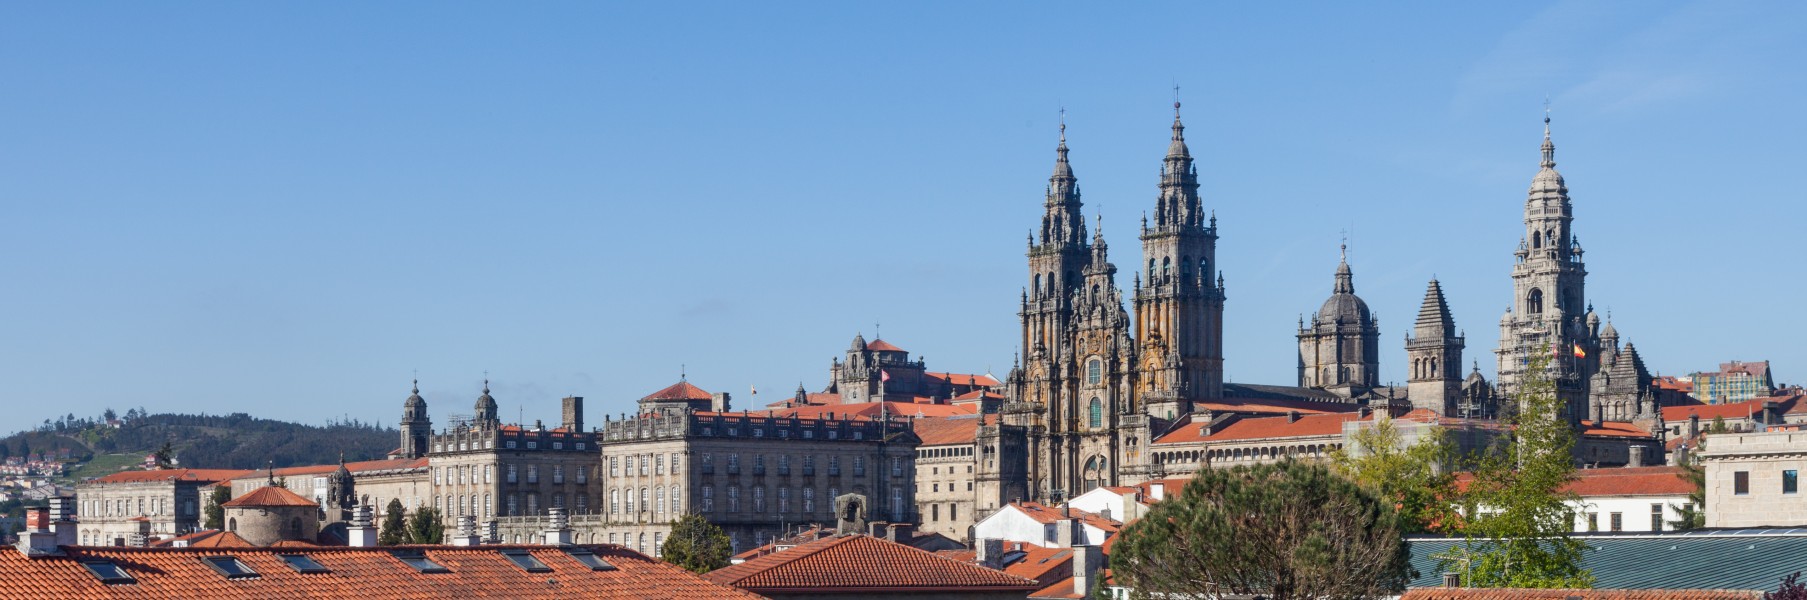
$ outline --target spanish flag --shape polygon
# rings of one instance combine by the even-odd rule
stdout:
[[[1573,348],[1573,354],[1575,358],[1585,358],[1586,354],[1583,348],[1578,344],[1572,344]]]

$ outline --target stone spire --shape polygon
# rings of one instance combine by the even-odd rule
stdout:
[[[1415,334],[1419,337],[1440,337],[1454,330],[1453,318],[1438,280],[1433,278],[1429,283],[1415,326]]]
[[[1081,197],[1076,178],[1069,161],[1069,151],[1066,140],[1063,110],[1056,162],[1046,190],[1045,211],[1041,231],[1041,244],[1058,246],[1069,245],[1083,245],[1085,241],[1085,229],[1080,209]]]
[[[1163,160],[1162,175],[1155,219],[1156,228],[1174,227],[1201,226],[1203,221],[1202,205],[1198,193],[1198,186],[1195,168],[1183,135],[1184,127],[1179,113],[1180,104],[1177,100],[1174,104],[1175,116],[1169,149]]]
[[[1542,160],[1540,165],[1542,169],[1554,169],[1556,163],[1554,159],[1554,148],[1551,136],[1550,126],[1551,120],[1548,109],[1546,106],[1546,115],[1544,121],[1545,125],[1543,142],[1541,148]]]
[[[1352,272],[1347,262],[1346,249],[1346,243],[1339,247],[1341,251],[1340,263],[1335,275],[1335,281],[1333,289],[1333,293],[1338,294],[1352,294],[1355,292],[1352,281]]]

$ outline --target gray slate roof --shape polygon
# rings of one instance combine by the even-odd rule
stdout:
[[[1596,580],[1595,588],[1630,589],[1736,589],[1775,590],[1780,579],[1795,572],[1807,572],[1807,529],[1751,529],[1743,530],[1707,530],[1650,535],[1584,535],[1580,536],[1593,550],[1584,555],[1583,566],[1592,570]],[[1419,538],[1411,540],[1412,565],[1420,574],[1408,587],[1434,587],[1442,585],[1438,559],[1430,558],[1462,544],[1462,540],[1446,538]]]

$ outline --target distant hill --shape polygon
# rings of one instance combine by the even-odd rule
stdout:
[[[256,418],[240,412],[228,415],[146,414],[135,408],[120,419],[110,409],[98,420],[69,416],[46,422],[35,429],[0,438],[0,457],[47,453],[53,457],[66,448],[69,459],[86,461],[98,455],[148,455],[168,443],[181,467],[200,468],[259,468],[273,462],[277,467],[338,462],[342,451],[347,461],[378,459],[398,446],[398,430],[355,421],[335,422],[319,426]]]

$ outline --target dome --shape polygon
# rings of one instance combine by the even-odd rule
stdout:
[[[1605,325],[1601,332],[1600,337],[1605,338],[1618,338],[1619,334],[1616,329],[1609,320]]]
[[[417,380],[415,381],[410,395],[405,401],[404,406],[407,408],[425,408],[426,404],[424,400],[419,393]]]
[[[1325,302],[1317,313],[1316,320],[1321,323],[1333,323],[1339,320],[1346,323],[1367,324],[1371,322],[1371,313],[1366,303],[1354,294],[1352,272],[1345,259],[1340,262],[1335,278],[1336,282],[1333,288],[1333,293]]]
[[[1552,167],[1547,167],[1541,169],[1534,178],[1529,191],[1533,197],[1549,194],[1566,196],[1567,192],[1564,177]]]
[[[1364,301],[1352,293],[1346,293],[1338,292],[1328,298],[1317,313],[1318,322],[1332,323],[1340,318],[1343,322],[1352,323],[1366,323],[1371,320],[1370,310]]]

